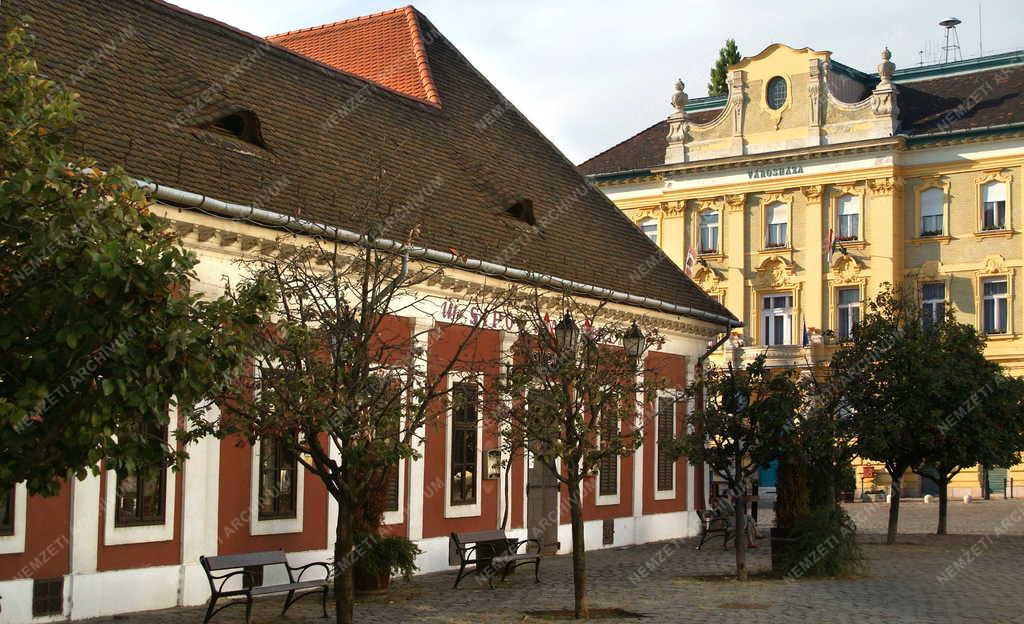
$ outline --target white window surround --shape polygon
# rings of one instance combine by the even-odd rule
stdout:
[[[164,495],[165,495],[163,524],[116,527],[115,522],[117,503],[117,475],[115,470],[106,470],[104,506],[104,526],[103,545],[109,546],[170,541],[174,535],[177,472],[167,468],[165,472]],[[175,445],[174,432],[178,429],[177,416],[177,407],[172,399],[168,431],[168,444]]]
[[[445,518],[459,518],[480,516],[482,512],[481,499],[481,487],[482,481],[480,477],[482,446],[482,418],[479,410],[482,403],[479,396],[477,401],[478,417],[476,430],[477,436],[475,459],[477,470],[474,480],[475,492],[475,503],[463,505],[451,505],[451,469],[452,447],[452,408],[451,391],[455,384],[467,381],[477,380],[480,374],[475,372],[453,371],[448,374],[447,378],[448,388],[448,398],[446,410],[445,443]]]
[[[789,216],[789,205],[781,201],[774,201],[765,205],[764,212],[765,216],[764,249],[784,249],[790,247]]]
[[[794,298],[791,292],[780,292],[778,293],[766,293],[761,295],[760,326],[760,344],[766,346],[793,345],[794,307]],[[774,321],[778,318],[782,318],[782,328],[777,327]],[[776,306],[777,299],[784,299],[785,306]]]
[[[678,460],[673,462],[672,477],[672,488],[667,490],[658,490],[658,470],[660,447],[660,424],[656,419],[655,426],[655,443],[653,459],[654,465],[652,470],[654,495],[655,500],[670,500],[675,498],[677,493],[677,474]],[[669,399],[675,402],[676,397],[672,393],[666,392],[658,392],[654,407],[655,418],[658,419],[658,400],[665,398]],[[678,420],[675,403],[672,406],[673,411],[672,418],[672,436],[678,435]]]
[[[383,517],[383,523],[387,525],[401,524],[404,520],[405,504],[405,476],[406,460],[401,458],[397,467],[398,485],[398,510],[385,511]],[[402,421],[400,425],[401,432],[405,421],[405,413],[408,407],[407,379],[408,381],[407,371],[398,367],[394,367],[381,372],[389,376],[396,376],[402,378],[403,396],[402,400],[403,412]]]
[[[258,439],[251,445],[250,456],[250,499],[248,508],[250,536],[299,533],[303,532],[304,490],[305,469],[296,459],[296,514],[294,518],[280,518],[261,520],[259,516],[261,444]],[[262,380],[262,371],[259,365],[254,365],[254,393],[258,397]]]
[[[835,237],[837,241],[842,242],[858,241],[862,239],[861,217],[862,213],[860,196],[845,192],[837,201]]]
[[[23,483],[19,483],[14,488],[14,531],[12,535],[6,536],[0,536],[0,555],[9,554],[25,553],[26,529],[27,486]]]
[[[980,283],[982,304],[980,312],[982,333],[991,336],[1005,335],[1010,333],[1010,324],[1008,318],[1012,311],[1010,300],[1009,280],[1004,276],[996,276],[982,279]],[[1002,287],[993,289],[996,292],[988,292],[989,286]],[[990,304],[992,309],[990,316],[989,311]],[[990,326],[995,329],[989,331]]]
[[[920,214],[918,235],[922,237],[945,235],[948,231],[947,219],[945,213],[946,194],[944,188],[930,187],[921,190],[919,197]]]
[[[616,483],[615,494],[611,495],[600,495],[600,480],[601,476],[599,467],[595,472],[595,505],[600,506],[618,505],[621,500],[622,465],[622,455],[617,454],[615,457],[616,465]],[[621,423],[616,423],[617,430],[621,431]],[[598,434],[598,446],[601,442],[600,437]]]
[[[263,520],[259,519],[260,451],[261,444],[258,439],[251,447],[250,496],[250,503],[247,511],[250,517],[250,536],[299,533],[303,532],[304,490],[304,483],[305,469],[296,459],[296,514],[294,518],[279,518]]]
[[[1007,229],[1007,183],[1000,180],[992,180],[981,185],[981,224],[980,231],[999,231]],[[992,208],[995,223],[986,228],[985,217],[988,207]]]

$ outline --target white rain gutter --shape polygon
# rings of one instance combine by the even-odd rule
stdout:
[[[139,187],[161,200],[182,206],[211,212],[225,217],[247,219],[269,226],[284,228],[355,245],[368,246],[383,251],[397,253],[439,264],[455,266],[473,272],[546,286],[559,290],[569,290],[583,295],[690,317],[724,326],[727,330],[744,326],[738,320],[686,306],[682,306],[655,299],[613,290],[477,259],[461,257],[451,253],[382,238],[371,238],[359,233],[305,219],[282,214],[251,206],[227,202],[206,196],[150,182],[135,180]]]

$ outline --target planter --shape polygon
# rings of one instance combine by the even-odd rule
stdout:
[[[786,572],[785,568],[787,564],[788,556],[797,539],[792,536],[792,528],[776,528],[770,529],[770,540],[772,571],[778,574]]]
[[[390,574],[381,574],[377,575],[363,574],[355,573],[353,578],[355,593],[359,595],[379,595],[387,592],[390,584]]]

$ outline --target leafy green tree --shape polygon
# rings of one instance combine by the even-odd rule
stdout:
[[[155,433],[168,425],[173,396],[183,408],[215,394],[244,362],[251,336],[261,323],[267,294],[260,284],[210,301],[190,292],[197,259],[178,244],[166,220],[150,212],[148,199],[121,170],[101,171],[92,161],[68,154],[68,141],[76,122],[76,96],[41,76],[30,53],[31,37],[20,23],[10,20],[5,24],[0,67],[0,242],[0,489],[25,480],[31,493],[54,494],[71,475],[81,478],[100,467],[126,469],[181,458],[182,451]]]
[[[960,370],[961,359],[970,351],[968,337],[961,332],[938,331],[923,320],[921,311],[909,294],[887,285],[869,304],[863,321],[854,328],[852,337],[833,354],[830,366],[831,374],[848,382],[843,385],[844,399],[851,411],[853,427],[857,437],[856,450],[860,456],[882,462],[892,481],[892,489],[886,543],[894,543],[898,528],[899,508],[905,472],[921,466],[939,441],[933,433],[945,417],[951,398],[948,384],[954,384],[953,397],[963,390],[956,377],[963,375],[968,379],[974,378]]]
[[[748,494],[751,477],[762,467],[781,457],[788,446],[800,400],[800,393],[791,371],[768,369],[763,353],[742,369],[726,368],[711,368],[687,389],[687,397],[695,399],[693,412],[689,415],[687,433],[678,438],[675,447],[677,455],[685,455],[694,466],[705,464],[726,482],[730,492],[738,498]],[[737,578],[742,581],[747,579],[745,504],[735,504],[735,517]]]
[[[720,96],[728,94],[728,88],[727,79],[729,66],[739,62],[742,58],[734,39],[730,38],[726,40],[724,47],[720,49],[719,56],[710,72],[710,81],[708,84],[708,96]]]
[[[944,380],[938,391],[943,393],[930,397],[940,409],[933,413],[939,417],[916,433],[927,446],[923,464],[912,469],[919,475],[933,479],[939,487],[939,515],[937,534],[944,535],[947,531],[948,487],[953,478],[964,469],[980,464],[987,465],[1010,466],[1019,463],[1024,445],[1024,381],[1006,376],[999,364],[984,358],[984,339],[973,326],[956,322],[953,312],[948,310],[942,322],[931,326],[930,338],[937,349],[941,349],[946,361],[945,367],[929,372]]]

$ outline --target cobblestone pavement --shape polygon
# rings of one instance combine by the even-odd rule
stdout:
[[[979,535],[905,535],[895,546],[884,546],[877,531],[885,526],[885,505],[870,511],[868,504],[850,505],[851,514],[862,521],[868,572],[860,579],[787,581],[760,577],[742,584],[728,578],[708,578],[731,573],[734,554],[713,543],[696,552],[693,539],[588,552],[589,588],[593,608],[616,607],[647,616],[639,621],[685,623],[877,623],[896,624],[962,622],[973,623],[1024,624],[1024,597],[1015,587],[1024,555],[1024,537],[991,530],[1024,502],[1000,501],[950,507],[952,526]],[[570,558],[558,557],[543,561],[540,586],[525,567],[493,591],[469,577],[457,591],[450,588],[455,574],[445,572],[415,577],[411,583],[397,582],[387,596],[362,602],[356,608],[357,623],[425,622],[450,624],[532,622],[544,621],[524,611],[571,608]],[[253,622],[322,623],[313,600],[297,604],[286,619],[278,616],[282,596],[258,601]],[[202,621],[202,609],[190,608],[117,617],[118,624],[197,624]],[[908,532],[918,526],[930,532],[933,506],[910,502],[905,508]],[[751,567],[754,572],[768,569],[767,540],[762,540],[760,549],[751,552]],[[217,624],[241,624],[243,611],[236,606],[215,618]],[[1021,533],[1024,517],[1019,510],[1014,531]]]
[[[987,501],[977,500],[965,505],[960,499],[948,501],[947,531],[952,534],[969,534],[980,535],[993,532],[1005,521],[1005,533],[1013,535],[1024,535],[1024,499],[1000,499]],[[919,499],[901,501],[899,524],[899,533],[904,534],[933,534],[937,528],[938,514],[938,502],[926,504]],[[846,505],[847,512],[854,516],[861,531],[867,533],[886,533],[888,518],[888,505],[884,503],[855,503]]]

